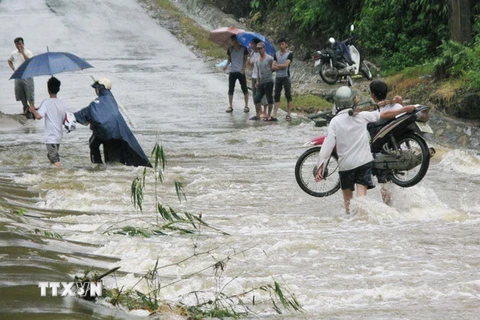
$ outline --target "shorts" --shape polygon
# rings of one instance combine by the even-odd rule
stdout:
[[[52,164],[58,162],[60,162],[60,157],[58,152],[59,150],[60,145],[58,144],[46,144],[47,150],[47,156],[51,163]]]
[[[35,91],[34,86],[34,82],[33,78],[29,78],[27,79],[15,79],[15,93],[16,101],[21,101],[24,106],[29,102],[34,102],[34,97]]]
[[[365,185],[369,189],[375,188],[372,178],[372,172],[373,162],[369,162],[365,164],[351,170],[339,171],[340,181],[342,190],[346,190],[349,189],[353,191],[355,190],[355,184]]]
[[[268,104],[273,104],[273,88],[274,84],[272,80],[271,82],[261,83],[259,83],[259,87],[257,88],[255,97],[254,98],[254,103],[257,104],[261,103],[263,97],[265,96],[267,100]]]
[[[238,72],[230,72],[229,75],[229,86],[228,95],[232,95],[234,94],[235,84],[237,79],[238,79],[241,87],[242,92],[246,95],[248,94],[248,89],[246,81],[246,77],[244,73]]]
[[[257,89],[255,85],[256,85],[257,79],[255,78],[251,78],[251,82],[252,94],[254,100],[255,98]],[[268,104],[266,98],[266,96],[264,95],[261,101],[262,106],[263,105],[267,105]]]
[[[292,101],[291,88],[291,84],[290,77],[277,77],[275,81],[274,100],[276,103],[280,102],[280,98],[282,89],[282,86],[285,90],[285,95],[287,102],[291,102]]]

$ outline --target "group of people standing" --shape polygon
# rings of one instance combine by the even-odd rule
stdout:
[[[89,125],[92,132],[89,142],[91,163],[103,164],[100,148],[102,144],[106,163],[111,162],[119,162],[126,165],[151,167],[150,162],[126,123],[111,92],[112,82],[104,77],[94,81],[92,85],[98,97],[86,107],[74,113],[75,121],[84,125]],[[45,142],[47,150],[47,157],[52,165],[56,167],[62,167],[59,152],[60,144],[63,137],[63,131],[68,109],[66,103],[57,97],[61,84],[60,80],[53,76],[47,81],[47,90],[50,97],[43,100],[37,110],[35,106],[35,90],[33,78],[23,79],[15,79],[15,99],[22,102],[23,114],[29,119],[45,119]],[[23,38],[19,37],[14,40],[16,50],[12,52],[8,59],[8,66],[14,71],[27,60],[34,57],[33,53],[25,48]]]
[[[248,119],[252,120],[279,121],[277,117],[281,94],[283,89],[287,103],[287,110],[286,121],[291,121],[292,100],[290,72],[290,65],[293,60],[293,53],[287,49],[287,41],[283,38],[278,40],[279,50],[272,55],[266,54],[266,44],[256,37],[249,44],[250,50],[240,44],[236,36],[232,34],[231,39],[233,44],[227,51],[228,59],[224,69],[225,71],[230,64],[228,97],[229,99],[229,106],[225,112],[229,113],[233,112],[233,98],[236,80],[240,83],[241,89],[244,95],[245,103],[244,112],[247,113],[250,111],[248,106],[249,96],[246,77],[246,71],[247,67],[252,68],[251,77],[251,85],[254,105],[256,114]],[[276,76],[274,81],[273,74],[276,71]]]

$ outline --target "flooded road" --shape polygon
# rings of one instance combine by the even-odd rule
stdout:
[[[257,318],[274,319],[478,319],[480,292],[480,237],[478,233],[480,220],[480,156],[477,150],[460,150],[437,147],[438,151],[423,182],[409,189],[393,188],[394,203],[391,208],[382,203],[379,188],[372,189],[364,200],[354,201],[355,215],[345,216],[340,192],[323,200],[307,196],[296,184],[293,170],[297,158],[304,150],[302,144],[325,131],[295,117],[293,122],[263,123],[253,122],[243,113],[241,91],[236,90],[234,114],[227,114],[227,76],[214,70],[212,63],[204,63],[166,31],[157,25],[135,0],[97,1],[52,1],[2,0],[0,6],[3,57],[0,61],[1,112],[9,115],[0,130],[0,319],[125,319],[146,318],[146,313],[128,313],[101,302],[96,304],[71,297],[41,297],[38,283],[42,281],[70,281],[73,277],[91,269],[101,272],[119,266],[121,271],[105,280],[105,285],[149,291],[145,283],[136,283],[157,264],[170,267],[159,270],[162,300],[192,302],[188,293],[195,291],[237,293],[277,280],[295,293],[304,310],[302,314],[276,315],[267,301],[256,306]],[[143,169],[118,165],[95,166],[90,163],[88,146],[89,128],[80,126],[73,132],[65,135],[60,150],[64,168],[57,170],[49,166],[43,141],[43,121],[29,121],[19,126],[20,103],[14,101],[13,87],[6,59],[14,49],[13,38],[24,36],[25,46],[36,54],[46,51],[67,51],[84,58],[96,68],[78,72],[57,74],[62,83],[59,95],[74,112],[88,105],[95,97],[90,76],[111,78],[113,85],[112,91],[127,122],[148,155],[157,142],[164,147],[168,163],[164,180],[155,193],[155,182],[151,170],[147,174],[143,214],[132,206],[130,189],[133,179],[142,175]],[[161,203],[202,216],[204,221],[230,235],[224,235],[204,228],[200,235],[140,236],[132,237],[116,233],[121,227],[150,228],[157,223],[155,195]],[[36,104],[46,97],[46,77],[36,77]],[[231,256],[221,277],[216,277],[210,265]],[[175,192],[174,181],[183,182],[187,201],[179,203]]]

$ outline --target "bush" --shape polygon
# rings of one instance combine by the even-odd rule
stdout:
[[[435,69],[434,74],[436,79],[456,78],[465,80],[465,84],[468,89],[475,88],[480,88],[480,36],[477,36],[476,40],[470,45],[465,45],[452,41],[444,41],[439,48],[441,52],[439,56],[435,59],[433,64]]]

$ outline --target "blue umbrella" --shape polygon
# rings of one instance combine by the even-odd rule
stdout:
[[[64,52],[48,52],[37,55],[23,62],[15,71],[9,79],[21,79],[32,78],[36,76],[48,75],[52,75],[63,72],[80,70],[93,67],[89,63],[75,55]]]
[[[258,33],[254,32],[245,32],[237,34],[237,38],[240,43],[244,46],[248,48],[250,43],[252,39],[257,38],[261,41],[265,43],[266,47],[266,53],[270,55],[273,55],[276,51],[274,47],[270,41],[264,36]]]

